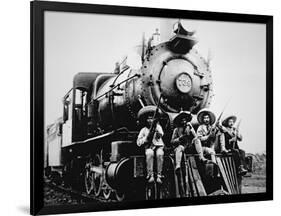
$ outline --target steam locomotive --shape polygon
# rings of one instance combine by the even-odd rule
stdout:
[[[113,197],[120,201],[126,199],[159,199],[192,196],[203,196],[213,194],[233,194],[241,192],[241,184],[231,155],[225,156],[217,155],[218,167],[211,164],[201,164],[196,155],[183,155],[181,176],[176,175],[174,169],[174,156],[169,145],[173,128],[173,119],[181,111],[190,111],[193,115],[192,123],[196,129],[196,115],[201,109],[209,106],[213,96],[213,88],[212,75],[208,63],[193,47],[197,42],[196,38],[178,22],[174,27],[174,36],[168,41],[156,44],[152,36],[146,45],[143,41],[141,57],[142,64],[139,69],[134,69],[126,65],[122,67],[118,63],[114,73],[78,73],[73,80],[73,88],[63,97],[63,117],[47,129],[47,147],[46,172],[56,183],[68,185],[99,197],[109,199]],[[155,106],[159,100],[161,94],[160,108],[165,115],[161,116],[160,122],[165,132],[163,139],[166,145],[163,169],[164,180],[161,185],[147,183],[145,169],[144,149],[135,144],[140,127],[138,123],[137,114],[141,108],[149,105]]]

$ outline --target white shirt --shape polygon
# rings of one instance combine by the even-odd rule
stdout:
[[[206,141],[208,140],[207,135],[210,133],[211,127],[212,126],[203,124],[199,126],[197,130],[197,135],[201,142],[202,141]]]
[[[157,124],[154,136],[152,140],[152,144],[155,146],[164,146],[164,143],[161,137],[165,134],[164,133],[162,127],[158,124]],[[137,139],[137,145],[139,146],[143,145],[146,140],[147,137],[149,133],[149,129],[146,127],[145,127],[141,129]],[[162,135],[161,136],[158,140],[156,137],[156,132],[157,132]]]

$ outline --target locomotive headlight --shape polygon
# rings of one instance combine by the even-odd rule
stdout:
[[[177,78],[176,79],[176,86],[179,91],[183,93],[187,93],[191,90],[192,86],[192,82],[191,78],[187,73],[183,72],[184,73],[179,74]]]

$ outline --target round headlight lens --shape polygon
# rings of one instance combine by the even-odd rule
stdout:
[[[192,81],[190,76],[186,73],[181,73],[176,79],[176,85],[178,90],[183,93],[187,93],[191,90],[192,86]]]

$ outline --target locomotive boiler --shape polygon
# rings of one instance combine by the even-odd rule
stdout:
[[[167,134],[164,138],[165,144],[169,146],[170,136],[173,126],[173,118],[181,111],[189,111],[195,115],[200,110],[210,105],[213,95],[212,75],[207,62],[193,47],[197,42],[192,33],[184,29],[179,21],[174,27],[174,36],[168,41],[157,43],[156,38],[152,36],[146,45],[143,41],[140,59],[142,63],[140,68],[135,69],[125,64],[116,66],[114,73],[79,73],[74,77],[72,89],[63,97],[63,119],[59,124],[58,143],[60,151],[59,158],[54,165],[58,170],[63,182],[74,187],[83,187],[88,194],[92,193],[96,196],[102,196],[107,199],[113,194],[119,200],[137,195],[140,199],[153,197],[157,187],[147,187],[145,180],[145,169],[144,150],[136,146],[136,139],[139,129],[137,114],[141,108],[150,105],[155,106],[160,99],[160,108],[165,115],[161,121]],[[161,193],[155,196],[166,198],[176,197],[179,193],[175,176],[172,156],[166,155],[164,161],[164,175],[166,179],[161,187]],[[219,188],[214,188],[206,192],[210,193]],[[50,145],[49,148],[59,148]],[[205,180],[210,182],[210,178]]]
[[[211,72],[206,61],[202,58],[196,50],[192,48],[196,41],[191,32],[186,32],[180,24],[175,31],[175,36],[169,41],[153,46],[148,47],[145,54],[141,68],[137,70],[128,68],[115,75],[101,75],[96,78],[95,84],[100,86],[99,88],[95,87],[91,95],[90,100],[97,104],[97,110],[99,117],[100,127],[104,129],[111,127],[119,128],[124,126],[130,129],[135,129],[136,123],[136,117],[138,112],[142,106],[155,105],[159,99],[160,95],[164,98],[161,102],[161,109],[169,114],[177,113],[182,110],[187,110],[195,114],[201,109],[210,105],[213,92]],[[103,80],[101,85],[99,80]]]

